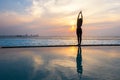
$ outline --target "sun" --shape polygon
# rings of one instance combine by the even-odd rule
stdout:
[[[76,29],[74,25],[70,27],[70,31],[75,31],[75,29]]]
[[[75,23],[76,22],[72,21],[70,23],[70,31],[75,31],[76,30]]]

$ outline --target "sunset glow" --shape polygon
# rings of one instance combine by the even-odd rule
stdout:
[[[75,31],[76,29],[77,28],[73,25],[72,27],[71,25],[70,31]]]
[[[119,5],[120,1],[118,0],[89,0],[91,1],[85,0],[23,0],[17,0],[13,1],[7,0],[5,0],[0,1],[0,35],[4,35],[27,34],[38,34],[43,36],[54,35],[58,36],[61,35],[58,33],[62,32],[66,32],[66,33],[65,34],[61,34],[62,36],[75,36],[76,21],[79,11],[82,10],[83,12],[83,24],[82,28],[84,31],[83,37],[84,36],[102,36],[104,33],[104,36],[109,36],[113,35],[114,36],[118,36],[120,35],[119,30],[120,22],[119,24],[120,18],[119,16],[120,12],[120,7],[119,9],[120,3]],[[67,30],[68,30],[67,33],[66,31]]]

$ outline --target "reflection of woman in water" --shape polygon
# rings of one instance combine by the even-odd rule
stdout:
[[[76,33],[77,35],[78,45],[81,45],[82,37],[82,28],[81,27],[83,22],[83,18],[82,11],[80,11],[79,15],[78,13],[77,24],[77,28]],[[81,15],[81,18],[78,17]]]
[[[76,60],[76,64],[77,70],[79,77],[80,78],[81,78],[83,70],[82,63],[82,50],[80,45],[78,48],[78,50]]]

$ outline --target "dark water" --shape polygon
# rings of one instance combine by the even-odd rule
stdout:
[[[17,49],[0,49],[0,80],[120,80],[120,47],[111,47],[107,46],[109,47],[84,47],[80,48],[76,47],[64,47],[40,48],[29,48],[23,49],[25,48]]]
[[[77,39],[74,37],[0,37],[0,44],[1,48],[3,46],[40,46],[55,45],[76,45],[77,43]],[[102,44],[100,45],[105,44],[120,44],[120,37],[115,38],[117,37],[111,37],[109,38],[105,37],[97,38],[93,37],[89,39],[89,38],[84,39],[83,37],[82,44],[92,44],[90,45],[98,44]]]

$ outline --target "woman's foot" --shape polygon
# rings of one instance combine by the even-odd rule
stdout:
[[[78,43],[78,47],[79,46],[82,44]]]

